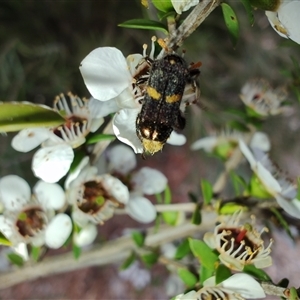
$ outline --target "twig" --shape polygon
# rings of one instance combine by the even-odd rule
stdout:
[[[122,237],[112,241],[108,241],[107,244],[94,246],[93,248],[83,253],[77,261],[74,258],[72,253],[67,253],[45,258],[45,260],[36,264],[26,265],[22,268],[16,268],[8,272],[0,274],[0,289],[3,289],[25,281],[60,273],[72,271],[91,266],[101,266],[121,261],[127,258],[132,251],[139,251],[131,237]],[[154,228],[150,229],[145,241],[145,246],[154,247],[185,237],[190,236],[199,231],[207,231],[214,225],[215,219],[211,215],[208,219],[205,215],[202,225],[197,226],[190,223],[185,223],[176,227],[163,226],[158,233],[154,233]]]
[[[168,47],[174,50],[181,46],[184,40],[192,34],[197,28],[209,15],[216,7],[220,5],[221,0],[212,0],[210,1],[201,1],[186,18],[178,29],[170,34],[170,39],[168,43]]]

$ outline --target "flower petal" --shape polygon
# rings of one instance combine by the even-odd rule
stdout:
[[[197,5],[199,2],[199,0],[171,0],[172,4],[174,8],[177,13],[177,14],[181,14],[183,11],[187,11],[191,7]]]
[[[105,189],[114,197],[116,198],[116,200],[124,204],[128,203],[129,197],[129,192],[127,186],[126,186],[118,179],[108,174],[104,174],[104,175],[99,176]]]
[[[278,17],[282,25],[287,29],[289,38],[299,44],[300,44],[300,34],[299,30],[300,22],[300,2],[298,1],[290,1],[282,4],[280,6],[277,12],[278,13]]]
[[[12,220],[2,215],[0,215],[0,231],[6,238],[10,240],[10,239],[13,235],[14,232],[13,227],[14,225]]]
[[[250,150],[247,146],[244,141],[240,139],[239,142],[239,146],[241,151],[248,161],[252,169],[256,167],[256,161],[253,155]]]
[[[176,296],[174,300],[194,300],[198,299],[198,295],[196,291],[193,290],[185,294],[181,294]]]
[[[38,181],[34,188],[34,192],[37,197],[38,201],[42,204],[44,208],[57,210],[63,207],[65,203],[65,193],[63,189],[60,185],[53,183],[49,183],[41,181]]]
[[[275,196],[276,199],[278,204],[289,214],[294,217],[300,219],[300,202],[298,199],[294,199],[292,200],[284,198],[282,195],[279,194]]]
[[[266,15],[268,19],[270,24],[272,27],[281,37],[288,38],[288,34],[287,30],[283,24],[280,21],[278,17],[278,12],[266,11]]]
[[[46,140],[52,135],[52,133],[49,129],[43,128],[30,128],[22,130],[12,139],[12,141],[11,145],[14,149],[21,152],[26,152],[30,151],[38,146]]]
[[[163,175],[160,171],[147,167],[143,167],[145,168],[142,168],[138,171],[132,176],[132,182],[134,185],[134,189],[137,190],[141,190],[144,194],[151,195],[158,193],[160,193],[165,190],[168,181],[164,174]]]
[[[45,234],[45,241],[48,247],[55,249],[59,248],[64,244],[71,233],[72,231],[72,223],[71,219],[68,215],[64,214],[57,214],[51,221],[46,229]]]
[[[144,58],[141,54],[132,54],[128,56],[127,57],[126,59],[130,74],[134,77],[139,70],[138,66],[139,66]]]
[[[130,216],[137,221],[143,223],[149,223],[155,220],[156,216],[156,210],[154,206],[151,202],[151,201],[146,198],[142,197],[134,197],[129,199],[129,201],[125,208],[125,210],[128,214]]]
[[[185,144],[186,142],[186,137],[182,134],[177,133],[176,131],[172,131],[171,135],[170,136],[167,141],[168,144],[176,146],[180,146]]]
[[[93,97],[101,101],[105,101],[113,98],[119,95],[124,89],[130,85],[132,79],[128,70],[126,60],[121,51],[116,48],[110,47],[100,47],[89,53],[81,63],[80,70],[87,88]]]
[[[135,153],[143,153],[143,148],[141,143],[136,134],[136,128],[135,121],[136,123],[137,114],[139,113],[140,109],[123,109],[116,113],[113,120],[113,129],[116,136],[120,141],[132,147]]]
[[[207,136],[209,137],[205,137],[198,140],[191,144],[191,150],[196,150],[203,149],[207,152],[211,152],[216,145],[218,140],[216,136]]]
[[[73,149],[67,144],[58,144],[60,145],[51,146],[39,149],[35,154],[33,158],[32,164],[32,168],[34,173],[36,177],[40,178],[46,182],[53,183],[59,181],[63,176],[67,174],[74,157]]]
[[[81,229],[79,233],[75,233],[73,237],[74,243],[79,247],[83,247],[92,244],[93,242],[96,238],[98,233],[97,231],[97,227],[93,224],[89,223],[89,224]]]
[[[118,105],[116,99],[118,98],[113,98],[113,99],[106,101],[105,102],[96,100],[94,101],[89,101],[89,109],[91,112],[93,118],[101,118],[109,115],[109,114],[117,112],[120,108]]]
[[[30,200],[31,196],[31,191],[29,186],[27,182],[22,178],[16,175],[8,175],[1,178],[0,183],[0,193],[1,201],[6,209],[11,211],[15,211],[20,209]]]
[[[108,170],[111,171],[116,171],[119,173],[123,174],[127,174],[136,167],[136,157],[134,153],[131,149],[126,146],[122,145],[117,145],[109,150],[107,154],[108,160],[109,161],[108,166]]]
[[[265,152],[266,152],[270,151],[271,147],[270,141],[267,134],[266,134],[262,132],[255,132],[255,133],[252,138],[250,143],[250,147],[253,148],[257,148]]]
[[[257,162],[256,173],[256,174],[262,182],[269,193],[273,195],[273,196],[280,192],[281,192],[282,189],[279,183],[265,167],[259,162]]]
[[[29,258],[27,246],[25,243],[21,243],[17,244],[17,245],[13,247],[15,253],[16,253],[23,258],[24,261],[27,261]]]
[[[238,293],[243,297],[247,298],[248,299],[258,298],[262,298],[266,297],[264,291],[259,283],[249,275],[242,273],[238,273],[240,274],[235,274],[230,277],[221,283],[220,285],[224,287],[225,288],[229,289]]]

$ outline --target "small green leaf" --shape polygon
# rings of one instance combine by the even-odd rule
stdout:
[[[109,134],[105,134],[99,133],[101,134],[94,134],[88,137],[87,142],[87,144],[92,144],[102,141],[112,141],[117,137],[114,135]]]
[[[31,248],[31,252],[30,253],[32,258],[36,263],[39,259],[41,254],[41,247],[32,246]]]
[[[160,11],[166,13],[171,11],[175,11],[174,10],[171,0],[152,0],[153,5]]]
[[[143,262],[144,262],[147,267],[150,267],[156,263],[159,257],[160,256],[156,253],[150,253],[148,254],[142,255],[141,258]]]
[[[213,251],[207,244],[202,241],[189,238],[189,243],[191,250],[195,257],[197,257],[201,263],[205,268],[214,270],[215,269],[215,265],[218,260],[218,255],[215,253]]]
[[[228,268],[224,265],[220,264],[217,269],[216,272],[216,280],[215,278],[216,284],[218,284],[229,278],[231,276],[231,272],[229,268]]]
[[[300,177],[298,177],[297,180],[297,196],[296,197],[299,202],[300,200]]]
[[[136,254],[132,251],[131,253],[123,263],[120,268],[122,270],[124,270],[131,266],[131,265],[136,259]]]
[[[256,268],[254,265],[245,265],[243,272],[244,272],[262,281],[267,281],[272,282],[272,280],[266,272],[265,272],[261,269]]]
[[[170,204],[172,199],[172,196],[171,191],[169,186],[167,185],[165,190],[164,193],[164,203],[166,204]]]
[[[239,36],[239,26],[236,14],[235,13],[231,7],[226,3],[221,3],[222,10],[225,23],[230,34],[231,40],[233,44],[234,48],[236,44]]]
[[[285,230],[292,240],[294,240],[294,238],[289,227],[289,225],[280,213],[276,208],[273,207],[269,209],[273,212],[277,219]]]
[[[258,8],[262,10],[269,11],[277,11],[281,2],[280,0],[249,0],[250,3],[253,7]]]
[[[24,261],[22,257],[15,253],[11,253],[7,254],[7,256],[11,263],[18,266],[22,266],[24,265]]]
[[[188,288],[191,288],[195,286],[198,280],[196,276],[188,270],[183,268],[181,268],[177,270],[178,275]]]
[[[248,188],[247,185],[247,184],[243,178],[239,175],[237,174],[233,171],[231,171],[230,174],[231,181],[232,181],[235,192],[235,195],[238,196],[242,194],[242,192]]]
[[[293,287],[291,287],[289,291],[290,293],[289,298],[288,296],[288,300],[299,300],[298,293],[297,295],[297,290]]]
[[[236,212],[241,210],[246,211],[246,207],[239,204],[237,204],[233,202],[230,202],[223,205],[219,208],[219,214],[222,215],[231,215],[235,213]]]
[[[249,22],[252,27],[254,23],[254,18],[253,9],[251,5],[250,0],[240,0],[244,6],[245,9],[247,13]]]
[[[0,245],[9,246],[13,245],[12,244],[2,233],[1,231],[0,234]]]
[[[193,214],[191,220],[192,224],[199,225],[201,224],[202,220],[201,209],[201,205],[199,204],[197,204],[194,211],[193,210]]]
[[[2,102],[0,105],[0,132],[9,132],[18,131],[26,128],[37,127],[52,127],[61,125],[65,122],[64,118],[52,109],[42,105],[39,105],[27,102]]]
[[[167,212],[162,212],[161,214],[165,223],[172,226],[175,226],[177,223],[179,215],[179,213],[177,212],[169,211],[171,212],[165,211]]]
[[[134,231],[133,233],[132,231],[132,238],[138,247],[143,247],[145,240],[145,236],[146,238],[145,234],[138,231]]]
[[[213,188],[210,182],[205,179],[202,179],[200,183],[202,192],[202,197],[203,195],[204,202],[206,205],[210,204],[213,194]]]
[[[158,30],[161,31],[165,34],[168,35],[168,31],[166,26],[163,24],[157,21],[145,19],[134,19],[123,22],[117,26],[121,27],[137,29],[154,30]]]
[[[188,195],[191,202],[196,203],[198,202],[198,198],[194,193],[190,192],[189,191]]]
[[[190,253],[191,253],[191,252],[188,239],[186,239],[182,241],[182,243],[178,246],[176,251],[174,259],[175,258],[176,260],[180,260],[181,259]]]
[[[77,260],[78,260],[80,256],[82,251],[81,252],[81,247],[80,247],[75,244],[72,245],[72,250],[74,258]]]
[[[200,284],[203,285],[204,281],[213,276],[215,271],[214,270],[205,268],[203,265],[201,265],[200,270],[200,275],[199,273],[200,279]]]

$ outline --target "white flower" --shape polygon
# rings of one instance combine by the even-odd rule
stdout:
[[[97,227],[93,224],[92,223],[88,223],[82,228],[81,228],[79,232],[74,232],[73,237],[73,241],[78,247],[82,247],[87,246],[93,243],[93,242],[96,238],[98,233],[97,231]]]
[[[130,192],[130,197],[129,201],[125,207],[126,212],[134,219],[143,223],[148,223],[153,221],[156,217],[156,210],[152,202],[142,195],[151,195],[163,192],[167,185],[167,178],[160,172],[154,169],[147,167],[141,168],[139,171],[132,172],[136,165],[136,158],[131,149],[123,145],[118,145],[113,148],[107,153],[108,163],[108,171],[121,180],[128,188]]]
[[[0,199],[5,209],[3,215],[0,215],[0,230],[12,243],[13,247],[18,247],[21,243],[31,244],[35,246],[41,246],[45,244],[49,247],[56,249],[62,246],[69,236],[72,230],[72,222],[69,216],[62,213],[55,215],[55,211],[63,207],[65,203],[65,194],[62,188],[58,185],[39,181],[34,187],[32,196],[28,183],[23,179],[15,175],[8,175],[0,179]]]
[[[59,181],[67,173],[74,158],[73,148],[77,148],[85,142],[85,138],[88,133],[96,131],[103,122],[103,119],[96,116],[94,106],[97,101],[93,99],[82,99],[69,93],[68,96],[70,100],[71,109],[63,93],[54,100],[54,107],[66,120],[64,124],[56,128],[29,128],[21,131],[12,139],[12,147],[18,151],[23,152],[28,152],[40,145],[43,146],[33,155],[32,168],[36,177],[40,178],[44,181],[52,183]]]
[[[289,38],[299,44],[300,44],[300,33],[299,29],[300,25],[300,4],[299,0],[292,0],[286,1],[282,0],[276,12],[266,11],[266,14],[269,21],[274,30],[281,36],[285,38]]]
[[[255,174],[259,180],[261,184],[268,194],[270,196],[274,197],[279,205],[288,213],[292,216],[296,218],[300,218],[300,202],[297,198],[297,186],[291,182],[279,168],[275,165],[272,162],[267,155],[256,149],[253,149],[254,155],[252,153],[243,141],[239,141],[239,145],[242,152],[248,161],[252,170]]]
[[[247,137],[247,134],[243,134],[240,132],[235,131],[231,132],[225,132],[218,135],[213,135],[206,137],[200,139],[191,144],[191,150],[197,150],[202,149],[209,153],[215,153],[225,159],[229,158],[235,149],[238,145],[239,140]],[[269,151],[271,146],[268,136],[262,132],[255,132],[250,142],[251,146],[256,147],[264,151]]]
[[[136,153],[144,153],[144,148],[136,133],[136,120],[142,106],[142,102],[144,95],[145,85],[149,76],[150,65],[145,58],[147,57],[154,61],[154,43],[157,39],[152,37],[152,48],[149,55],[146,54],[147,47],[145,44],[143,54],[133,54],[125,58],[119,49],[111,47],[101,47],[94,50],[81,62],[80,69],[82,76],[87,87],[92,96],[99,101],[96,111],[99,117],[103,117],[111,113],[115,113],[113,120],[113,129],[116,136],[119,140],[133,148]],[[185,143],[185,138],[173,132],[170,138],[170,144],[177,145],[181,145]],[[187,104],[190,97],[186,96]]]
[[[204,283],[204,287],[197,291],[191,291],[185,295],[183,294],[177,296],[174,300],[189,300],[208,299],[231,300],[239,300],[250,299],[265,298],[266,296],[263,289],[259,283],[250,276],[242,273],[238,273],[233,275],[219,284],[215,285],[215,277],[208,278]]]
[[[247,82],[242,88],[240,96],[241,99],[247,107],[249,107],[252,111],[260,116],[264,117],[270,115],[276,115],[282,112],[284,108],[281,104],[286,100],[287,94],[285,89],[281,87],[275,89],[271,88],[270,84],[266,81],[262,79],[254,79],[256,80],[251,80]]]
[[[199,0],[171,0],[171,2],[174,8],[177,13],[178,14],[182,14],[182,12],[189,10],[191,7],[197,5],[199,2]]]
[[[241,213],[236,213],[226,221],[222,221],[219,225],[216,226],[213,233],[211,232],[204,234],[204,242],[209,245],[210,248],[215,249],[220,253],[219,258],[221,262],[231,269],[234,270],[242,271],[245,265],[254,264],[256,268],[264,268],[269,266],[272,264],[272,260],[270,256],[272,240],[267,248],[264,247],[264,242],[261,237],[262,233],[268,229],[264,228],[260,233],[255,229],[254,224],[249,224],[239,225]]]
[[[74,172],[69,175],[65,182],[65,186],[69,203],[73,206],[73,211],[72,216],[76,223],[82,228],[90,222],[95,224],[102,223],[113,216],[114,212],[117,207],[123,207],[128,203],[129,195],[128,188],[117,178],[107,174],[97,175],[97,167],[90,167],[88,157],[85,157]]]

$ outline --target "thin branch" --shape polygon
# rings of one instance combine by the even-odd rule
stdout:
[[[78,260],[74,260],[73,253],[62,254],[46,258],[41,262],[35,264],[27,265],[21,268],[16,268],[8,272],[0,274],[0,290],[25,281],[60,273],[68,272],[92,266],[102,266],[121,261],[127,258],[131,253],[133,251],[139,252],[139,250],[133,241],[131,237],[122,237],[112,241],[108,241],[105,245],[98,245],[83,253]],[[158,246],[185,237],[190,236],[197,232],[209,230],[214,224],[215,218],[211,216],[207,219],[204,215],[203,225],[197,226],[188,222],[176,227],[163,226],[158,233],[154,233],[154,228],[150,229],[145,241],[145,246],[152,247]]]
[[[181,46],[184,40],[192,34],[198,27],[210,14],[216,7],[220,5],[221,0],[213,0],[211,1],[201,1],[186,18],[178,29],[170,34],[170,39],[168,43],[168,47],[174,50]]]

